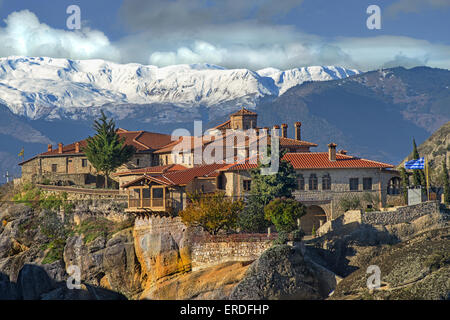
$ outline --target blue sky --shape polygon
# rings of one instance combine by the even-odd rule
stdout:
[[[249,68],[254,70],[266,67],[274,67],[282,69],[311,65],[337,65],[365,70],[384,67],[425,65],[450,69],[450,0],[253,0],[129,0],[117,1],[95,0],[70,1],[62,0],[0,0],[0,56],[19,55],[62,57],[76,59],[101,58],[122,63],[132,62],[162,66],[183,63],[211,63],[230,68]],[[82,29],[76,32],[66,29],[66,8],[73,3],[81,8]],[[367,7],[374,4],[381,6],[381,30],[370,30],[366,27]]]

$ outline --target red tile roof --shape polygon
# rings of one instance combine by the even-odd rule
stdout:
[[[132,169],[130,170],[113,173],[113,176],[136,175],[139,174],[162,174],[162,173],[175,171],[184,170],[188,168],[184,166],[179,164],[169,164],[171,165],[154,166],[136,169]]]
[[[353,156],[338,154],[336,154],[336,161],[330,161],[327,152],[312,153],[306,152],[304,153],[287,153],[282,159],[291,163],[295,169],[299,170],[302,169],[330,169],[353,168],[394,168],[393,165],[375,161],[359,158]],[[248,170],[256,168],[258,164],[252,163],[247,159],[245,161],[231,165],[223,170],[229,171]]]
[[[149,179],[151,176],[151,180],[160,183],[173,186],[178,185],[186,185],[192,181],[196,178],[215,178],[218,174],[218,170],[227,166],[227,164],[211,164],[207,165],[202,165],[191,168],[185,169],[186,170],[168,171],[159,175],[147,176],[149,175],[144,175],[140,177],[135,180],[121,186],[123,189],[135,183],[140,181],[145,178]]]
[[[124,129],[118,129],[117,132],[120,137],[125,139],[125,143],[128,145],[133,145],[138,152],[149,151],[154,150],[166,145],[171,142],[171,135],[150,132],[144,131],[128,131]],[[49,156],[54,156],[74,154],[84,155],[82,150],[87,144],[87,138],[78,142],[80,146],[80,152],[75,154],[75,146],[77,142],[63,146],[61,155],[58,151],[58,146],[50,151],[45,152],[38,155],[19,164],[19,165],[27,162],[35,158],[40,156],[44,157]]]
[[[234,113],[229,116],[244,115],[256,115],[258,114],[242,107],[241,109]]]
[[[336,161],[330,161],[329,156],[327,152],[323,152],[319,153],[288,153],[282,158],[291,163],[295,169],[319,169],[348,168],[393,168],[393,165],[375,161],[359,158],[353,156],[340,154],[336,154]]]

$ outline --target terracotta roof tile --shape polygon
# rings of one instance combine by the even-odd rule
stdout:
[[[231,115],[231,116],[242,115],[256,115],[258,114],[242,107],[240,110],[232,114]]]
[[[171,165],[154,166],[142,168],[123,171],[114,173],[113,175],[116,176],[132,175],[141,174],[162,174],[162,173],[175,171],[184,170],[188,168],[184,166],[179,164],[169,164]]]
[[[171,135],[150,132],[144,131],[129,131],[120,128],[116,131],[121,138],[125,138],[125,143],[128,145],[133,145],[138,152],[153,150],[157,149],[171,142]],[[75,146],[77,142],[62,146],[62,155],[75,154]],[[54,148],[50,151],[45,152],[23,162],[21,164],[25,163],[39,156],[56,156],[61,155],[58,151],[57,145],[56,148]],[[82,149],[87,146],[87,138],[78,142],[80,146],[80,152],[77,154],[84,155]]]
[[[336,161],[330,161],[327,152],[312,153],[307,152],[303,153],[287,153],[282,159],[291,163],[295,169],[317,169],[350,168],[393,168],[393,165],[375,161],[355,157],[347,155],[337,154],[336,157]],[[229,171],[246,170],[255,169],[258,165],[253,163],[247,160],[239,163],[234,164],[227,167],[223,169]]]

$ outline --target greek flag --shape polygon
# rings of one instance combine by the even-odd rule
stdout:
[[[424,157],[420,157],[422,158],[412,160],[405,162],[405,169],[424,169],[425,166],[425,162]]]

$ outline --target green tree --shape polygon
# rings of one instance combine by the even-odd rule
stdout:
[[[413,169],[413,182],[415,186],[422,186],[424,189],[426,186],[426,181],[424,171],[421,169]],[[414,138],[413,140],[413,159],[419,159],[420,157],[415,140]]]
[[[294,169],[290,163],[284,160],[281,160],[284,153],[280,152],[279,159],[279,169],[277,173],[272,175],[261,175],[261,168],[267,167],[271,164],[265,164],[259,163],[257,168],[250,172],[252,178],[251,187],[245,208],[239,216],[239,227],[245,231],[250,232],[263,232],[265,228],[269,227],[270,223],[264,218],[264,208],[268,203],[274,199],[283,197],[290,198],[292,197],[292,192],[297,188],[297,176]]]
[[[265,218],[274,224],[278,232],[288,233],[293,231],[297,229],[297,220],[307,213],[304,205],[294,199],[288,199],[278,198],[273,200],[264,208]]]
[[[444,203],[448,205],[449,203],[450,205],[450,188],[449,175],[446,162],[446,159],[443,160],[442,169],[442,177],[444,192]]]
[[[97,132],[95,136],[87,138],[87,145],[83,150],[92,166],[100,173],[104,175],[106,188],[108,188],[108,181],[110,174],[116,170],[119,167],[131,159],[136,150],[133,146],[127,145],[125,143],[125,139],[120,137],[117,133],[114,121],[107,118],[103,111],[101,111],[101,116],[97,121],[95,119],[93,128]]]
[[[213,195],[193,196],[189,194],[190,201],[189,205],[179,213],[183,222],[190,226],[200,226],[212,235],[216,235],[219,231],[224,229],[229,230],[235,227],[239,212],[243,209],[244,205],[241,200],[233,201],[229,198],[226,197],[224,193],[217,193]]]
[[[408,202],[408,196],[409,178],[407,172],[403,166],[400,170],[401,179],[402,187],[403,198],[406,205]]]

